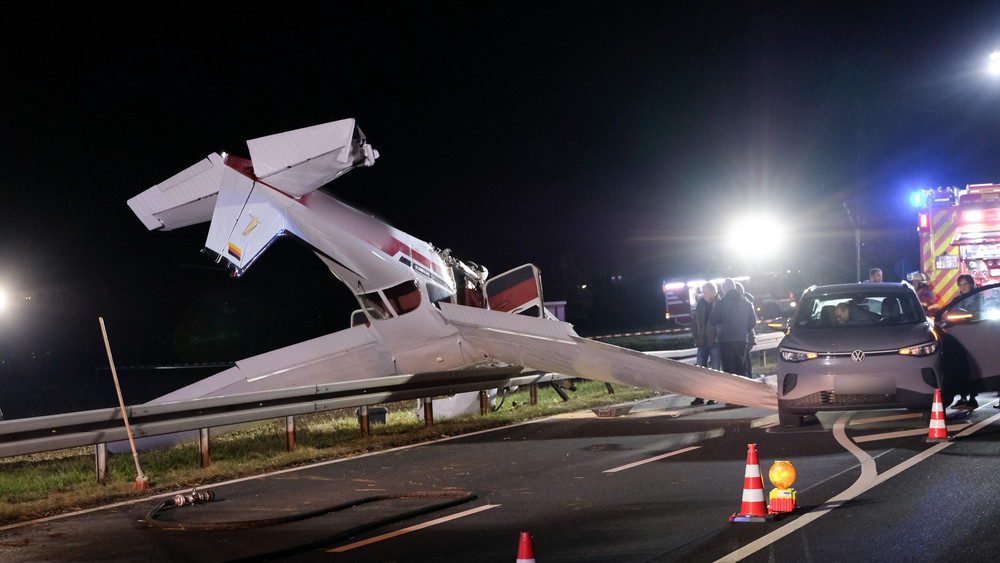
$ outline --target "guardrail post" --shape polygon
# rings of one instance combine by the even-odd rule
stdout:
[[[560,384],[555,381],[551,381],[550,385],[555,392],[559,395],[563,402],[569,401],[569,397],[567,393],[563,389]]]
[[[605,382],[606,389],[608,393],[609,394],[613,394],[615,393],[611,383]]]
[[[294,451],[295,445],[295,429],[294,416],[289,415],[285,417],[286,433],[286,437],[287,451],[291,452]]]
[[[489,398],[487,393],[484,389],[479,392],[480,405],[481,415],[486,415],[489,411]]]
[[[432,398],[425,398],[423,401],[425,425],[426,427],[433,426],[433,409]]]
[[[99,443],[95,445],[95,458],[97,479],[100,484],[105,485],[107,481],[108,472],[107,463],[107,443]]]
[[[530,405],[537,405],[537,383],[530,383],[529,386],[529,399]]]
[[[200,458],[200,463],[202,468],[207,468],[210,464],[209,429],[207,428],[203,428],[199,430]]]
[[[359,423],[361,435],[362,438],[368,438],[370,434],[368,407],[367,405],[361,405],[358,410]]]
[[[766,351],[764,350],[760,350],[759,352],[760,366],[765,368],[766,364]]]

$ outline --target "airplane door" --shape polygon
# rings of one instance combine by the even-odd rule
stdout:
[[[485,285],[488,306],[491,310],[544,318],[542,288],[539,270],[533,264],[526,264],[503,273],[487,281]]]

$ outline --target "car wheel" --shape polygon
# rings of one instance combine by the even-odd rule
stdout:
[[[784,411],[779,409],[778,413],[780,426],[785,427],[802,427],[805,416]]]

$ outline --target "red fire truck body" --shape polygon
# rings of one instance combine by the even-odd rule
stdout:
[[[928,278],[928,283],[938,297],[938,307],[944,306],[958,294],[957,277],[961,274],[971,274],[979,286],[1000,281],[1000,184],[974,184],[962,189],[948,187],[924,192],[926,203],[919,213],[918,224],[921,270]]]

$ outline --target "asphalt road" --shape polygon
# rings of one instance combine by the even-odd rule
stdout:
[[[717,561],[868,560],[961,561],[994,559],[1000,543],[992,528],[1000,516],[1000,487],[995,476],[1000,445],[1000,412],[987,403],[963,420],[948,420],[951,442],[926,444],[927,424],[918,414],[896,411],[830,413],[802,429],[778,429],[774,412],[726,405],[689,407],[689,398],[670,396],[639,404],[626,416],[599,419],[590,411],[217,485],[215,502],[165,509],[154,518],[155,527],[144,522],[162,497],[0,529],[0,561],[222,561],[239,560],[322,561],[514,561],[520,532],[531,532],[537,561]],[[772,489],[766,475],[773,460],[787,460],[795,464],[798,510],[765,523],[729,523],[729,517],[740,510],[749,443],[755,443],[766,489]]]

